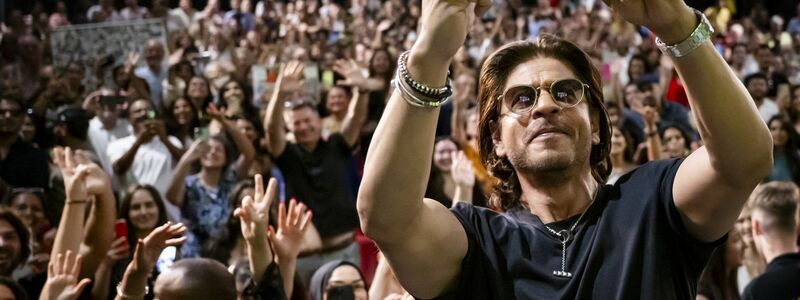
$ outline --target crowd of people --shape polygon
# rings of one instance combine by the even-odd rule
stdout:
[[[361,232],[357,202],[368,150],[383,147],[379,121],[386,112],[400,55],[419,41],[424,3],[404,0],[189,1],[35,1],[5,7],[0,52],[0,299],[403,299],[410,297],[375,244]],[[649,161],[684,159],[705,144],[700,133],[706,124],[699,122],[671,58],[657,50],[654,34],[645,27],[632,24],[599,0],[498,0],[470,25],[467,38],[447,67],[452,81],[452,101],[439,109],[425,196],[450,209],[462,203],[499,211],[509,210],[508,201],[494,198],[500,178],[515,176],[483,164],[479,135],[487,135],[480,124],[479,75],[486,57],[509,42],[558,35],[583,49],[602,78],[601,91],[611,126],[608,185],[613,185]],[[697,7],[712,21],[714,46],[748,91],[773,138],[773,169],[751,196],[727,240],[714,250],[696,288],[697,299],[778,299],[781,284],[800,282],[800,134],[800,3],[776,10],[765,1],[722,0]],[[126,22],[160,17],[166,29],[165,43],[156,38],[124,57],[98,58],[54,68],[48,40],[53,29],[76,24]],[[266,64],[275,79],[270,90],[254,95],[252,68]]]

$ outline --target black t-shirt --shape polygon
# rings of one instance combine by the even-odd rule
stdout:
[[[694,299],[698,279],[713,249],[724,241],[725,237],[712,243],[704,243],[692,237],[687,231],[673,202],[672,187],[676,172],[682,160],[667,160],[647,163],[619,179],[616,184],[603,186],[581,222],[575,229],[575,236],[567,245],[566,271],[573,273],[573,278],[556,277],[552,271],[561,270],[562,245],[558,237],[548,231],[538,218],[525,209],[520,208],[501,214],[485,209],[459,203],[452,211],[466,230],[468,241],[468,251],[462,263],[460,277],[454,290],[445,294],[441,299]],[[546,225],[557,231],[571,227],[579,215]]]
[[[766,270],[763,274],[753,279],[747,286],[743,294],[743,299],[773,299],[777,300],[782,299],[800,299],[800,253],[791,253],[779,256],[775,258],[767,265]]]
[[[351,190],[347,169],[348,163],[351,158],[351,150],[341,134],[331,134],[327,141],[320,140],[315,150],[311,152],[297,144],[287,143],[285,150],[276,158],[276,163],[283,173],[286,183],[286,192],[287,198],[294,198],[306,204],[315,213],[312,221],[323,239],[354,230],[359,224],[353,194]]]
[[[0,161],[0,177],[10,185],[16,187],[37,187],[47,189],[49,180],[49,167],[48,163],[49,159],[46,151],[35,147],[31,144],[18,139],[10,148],[8,154],[4,160]]]

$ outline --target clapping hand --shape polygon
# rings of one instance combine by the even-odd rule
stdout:
[[[312,218],[312,212],[302,203],[298,203],[292,198],[287,211],[285,203],[279,203],[278,214],[278,229],[276,234],[271,226],[269,229],[269,238],[273,243],[278,258],[293,259],[298,256],[303,245],[305,233]]]
[[[77,299],[78,297],[91,280],[87,278],[85,278],[78,282],[81,264],[81,255],[73,255],[72,251],[67,251],[66,254],[59,253],[54,260],[51,260],[48,266],[47,280],[43,288],[40,299],[57,300],[68,300]]]

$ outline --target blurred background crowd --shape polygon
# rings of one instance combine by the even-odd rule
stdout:
[[[320,299],[352,294],[358,299],[399,299],[404,293],[374,245],[360,233],[355,201],[365,155],[389,95],[398,55],[414,45],[421,11],[421,1],[331,0],[262,1],[258,0],[115,0],[38,1],[8,0],[0,2],[3,35],[0,41],[0,196],[0,283],[21,299],[23,290],[32,299],[39,296],[62,225],[68,224],[66,179],[52,149],[71,148],[73,159],[107,174],[112,207],[101,206],[97,195],[85,214],[93,221],[93,214],[114,213],[86,224],[85,244],[94,235],[93,228],[114,236],[96,246],[98,263],[82,266],[92,282],[80,297],[88,299],[113,298],[140,240],[168,221],[185,224],[185,242],[162,252],[154,274],[161,273],[161,264],[199,257],[219,262],[235,275],[239,298],[255,297],[246,288],[252,264],[248,264],[248,243],[235,211],[256,190],[255,173],[276,180],[277,199],[271,208],[276,233],[269,236],[280,272],[263,278],[277,285],[289,282],[274,299]],[[588,52],[602,76],[604,97],[613,125],[611,156],[614,167],[608,184],[649,160],[684,158],[702,144],[683,85],[671,63],[655,46],[655,37],[645,28],[626,23],[598,0],[496,0],[489,12],[474,22],[465,43],[450,66],[455,99],[441,109],[427,195],[447,206],[463,201],[484,207],[493,180],[479,161],[477,151],[477,78],[483,58],[505,43],[553,33],[566,38]],[[687,3],[706,14],[714,27],[713,43],[751,94],[774,140],[774,169],[765,180],[800,184],[800,5],[797,0],[695,0]],[[750,208],[746,208],[724,247],[717,251],[701,281],[698,298],[737,300],[749,281],[763,273],[768,260],[756,249],[750,226]],[[74,26],[133,24],[149,19],[161,20],[165,34],[120,55],[98,55],[56,66],[52,33]],[[312,217],[300,240],[286,239],[277,221],[284,208],[279,203]],[[79,43],[100,43],[82,38]]]

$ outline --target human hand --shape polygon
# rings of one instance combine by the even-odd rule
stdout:
[[[296,258],[299,254],[303,246],[305,234],[312,217],[312,212],[302,203],[297,203],[293,198],[290,202],[287,212],[285,203],[280,203],[278,209],[278,227],[277,234],[270,225],[268,236],[273,243],[276,254],[279,258],[290,259]]]
[[[264,191],[263,178],[259,173],[254,176],[255,185],[254,190],[254,197],[246,196],[242,201],[241,206],[234,211],[234,215],[240,218],[240,225],[243,236],[249,244],[256,242],[262,242],[266,241],[266,229],[268,225],[269,215],[269,209],[272,202],[277,196],[277,183],[274,178],[270,179],[266,191]]]
[[[461,187],[468,188],[472,188],[475,183],[475,178],[473,170],[471,165],[471,161],[467,159],[463,151],[458,151],[454,159],[452,160],[451,173],[455,184]]]
[[[101,167],[96,164],[92,162],[93,163],[83,164],[86,165],[87,175],[85,180],[87,192],[92,195],[98,196],[111,191],[111,181],[109,176]]]
[[[127,242],[127,237],[122,236],[117,238],[113,241],[111,246],[106,256],[106,260],[113,264],[115,262],[124,259],[130,255],[129,250],[129,246]]]
[[[208,152],[209,147],[207,142],[202,140],[195,140],[191,145],[184,155],[182,159],[188,162],[193,162],[198,160],[204,155]]]
[[[697,25],[697,20],[692,9],[684,3],[684,0],[603,0],[611,9],[625,20],[635,24],[644,26],[651,30],[667,44],[671,45],[679,42],[687,38]]]
[[[57,147],[53,149],[54,159],[62,174],[64,180],[65,190],[65,194],[68,200],[84,201],[88,199],[89,193],[86,186],[86,178],[89,173],[88,166],[77,164],[75,161],[73,152],[71,148],[67,147],[65,148]]]
[[[281,65],[278,73],[278,77],[275,84],[276,87],[279,87],[281,92],[292,92],[298,90],[302,87],[303,83],[302,76],[303,74],[304,64],[297,60],[293,60]]]
[[[78,281],[81,263],[81,255],[73,255],[72,251],[67,251],[65,255],[59,252],[56,256],[56,259],[51,261],[48,266],[47,280],[43,288],[40,299],[57,300],[69,300],[76,299],[80,295],[82,291],[91,280],[86,277],[79,282]]]
[[[449,62],[464,42],[468,31],[468,27],[476,16],[480,17],[491,6],[492,0],[424,0],[422,4],[422,11],[420,20],[421,30],[418,39],[412,49],[411,59],[424,58],[423,64],[430,62],[445,65]]]
[[[366,70],[360,67],[357,62],[353,59],[340,59],[335,62],[334,67],[334,71],[345,77],[345,79],[337,81],[337,85],[341,85],[362,88],[366,80],[366,75],[365,77]]]
[[[154,229],[149,235],[143,239],[139,239],[131,262],[129,266],[133,271],[138,272],[149,273],[155,265],[159,256],[165,247],[172,246],[178,246],[187,240],[185,236],[175,237],[183,234],[187,228],[182,223],[173,224],[168,221],[167,223]]]
[[[653,107],[649,106],[644,106],[643,109],[643,118],[645,122],[646,127],[649,128],[655,128],[656,124],[658,120],[658,112]]]
[[[393,25],[393,21],[389,19],[384,19],[377,25],[376,30],[378,32],[383,32],[387,30]]]
[[[137,52],[132,52],[127,55],[125,60],[123,64],[123,69],[125,72],[130,74],[133,70],[138,64],[141,56],[141,54]]]

